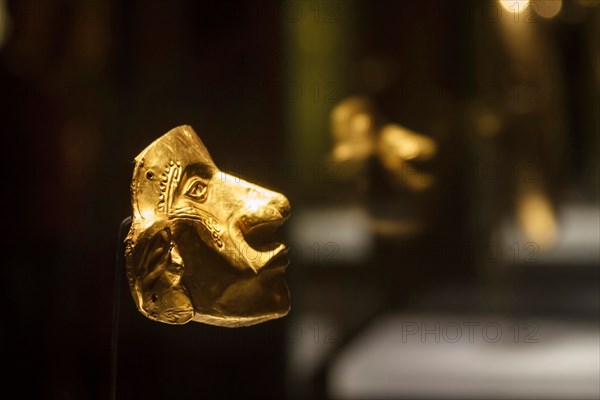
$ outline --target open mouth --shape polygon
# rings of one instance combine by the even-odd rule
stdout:
[[[279,229],[287,218],[274,208],[271,208],[268,219],[264,218],[258,219],[243,215],[240,219],[240,226],[243,237],[247,245],[254,250],[260,259],[261,268],[265,269],[280,268],[285,268],[289,262],[287,255],[287,246],[283,243],[282,236]]]

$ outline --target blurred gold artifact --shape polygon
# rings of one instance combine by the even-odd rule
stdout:
[[[391,182],[412,191],[418,192],[430,188],[434,182],[433,175],[423,170],[421,165],[432,160],[437,152],[437,145],[435,141],[424,135],[409,130],[397,124],[385,124],[373,105],[368,99],[361,97],[352,97],[340,102],[331,112],[331,130],[334,143],[332,158],[337,163],[342,174],[351,177],[355,175],[362,169],[369,158],[375,155],[389,176]]]
[[[290,204],[285,196],[220,171],[211,158],[206,148],[190,126],[181,126],[173,129],[152,143],[137,156],[131,186],[133,214],[131,228],[126,240],[126,265],[128,282],[135,302],[140,312],[150,319],[171,324],[183,324],[191,320],[226,327],[248,326],[286,315],[290,307],[290,297],[284,274],[288,262],[286,245],[277,241],[277,229],[290,215]]]

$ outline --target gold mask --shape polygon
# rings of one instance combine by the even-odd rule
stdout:
[[[290,215],[290,206],[287,197],[222,172],[217,168],[204,145],[190,126],[181,126],[173,129],[152,143],[137,156],[131,187],[133,212],[131,229],[126,240],[126,266],[129,285],[138,310],[150,319],[171,324],[183,324],[191,320],[226,327],[248,326],[286,315],[290,307],[290,297],[283,273],[289,262],[285,244],[276,241],[276,230]]]

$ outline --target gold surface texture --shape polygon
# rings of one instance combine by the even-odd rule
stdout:
[[[126,240],[126,266],[128,282],[136,305],[140,312],[150,319],[171,324],[183,324],[191,320],[226,327],[248,326],[287,315],[290,307],[290,296],[284,275],[288,262],[287,247],[277,239],[277,230],[290,214],[290,204],[285,196],[220,171],[213,161],[203,143],[190,126],[181,126],[173,129],[152,143],[137,156],[131,186],[133,214],[131,228]]]

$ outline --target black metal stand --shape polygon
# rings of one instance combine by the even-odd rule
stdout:
[[[111,355],[110,396],[111,399],[116,399],[117,379],[118,355],[118,335],[121,293],[121,288],[122,278],[124,271],[125,257],[124,255],[125,245],[124,241],[131,225],[131,217],[127,217],[121,222],[118,235],[115,276],[114,281],[113,308],[113,315],[111,341]]]

